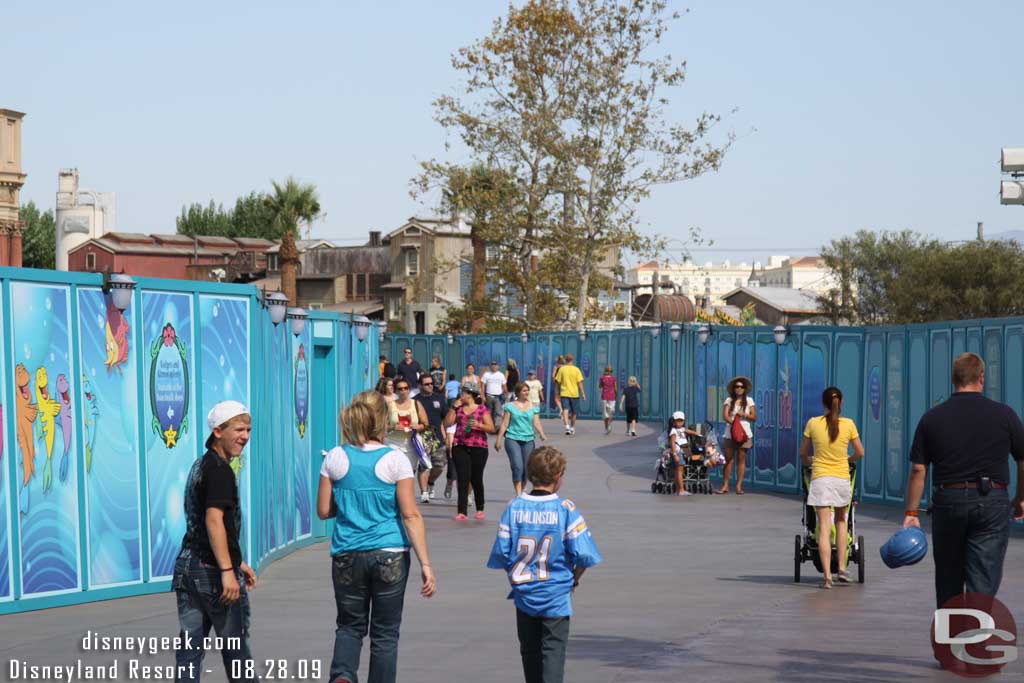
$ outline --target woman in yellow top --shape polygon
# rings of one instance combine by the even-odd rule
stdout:
[[[812,468],[807,504],[817,509],[818,549],[824,576],[821,588],[832,588],[830,531],[832,527],[830,508],[834,510],[838,557],[838,581],[849,584],[852,580],[846,570],[847,550],[847,508],[851,502],[851,487],[849,464],[864,457],[864,450],[854,420],[840,416],[843,395],[837,387],[827,387],[821,396],[825,412],[823,416],[811,418],[805,426],[800,452],[802,462]],[[848,456],[848,448],[852,444],[854,455]]]

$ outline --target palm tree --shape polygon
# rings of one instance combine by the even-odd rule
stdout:
[[[264,202],[271,213],[282,240],[279,257],[281,270],[281,281],[282,291],[293,305],[297,305],[296,268],[299,258],[296,242],[296,238],[299,233],[300,224],[311,225],[313,221],[321,215],[321,209],[315,185],[301,183],[289,176],[282,185],[272,180],[273,193],[265,197]]]
[[[482,313],[486,296],[486,278],[487,270],[486,247],[488,238],[494,229],[493,219],[503,202],[507,202],[511,192],[510,180],[499,170],[477,163],[470,167],[453,166],[448,169],[446,186],[442,191],[442,206],[456,216],[464,211],[468,213],[471,222],[472,272],[470,299],[470,309],[472,314],[470,331],[477,334],[484,331],[486,321]]]

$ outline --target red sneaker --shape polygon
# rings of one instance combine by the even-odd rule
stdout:
[[[480,520],[486,519],[485,518],[485,513],[481,510],[482,511],[477,511],[475,515],[475,519]]]
[[[466,515],[459,513],[461,514],[454,515],[453,520],[458,521],[467,521],[468,517]]]

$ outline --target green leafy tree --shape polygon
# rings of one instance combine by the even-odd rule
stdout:
[[[217,204],[212,200],[205,206],[195,203],[183,208],[180,216],[176,218],[177,233],[191,236],[201,235],[214,236],[230,236],[233,230],[231,213],[225,211],[222,204]]]
[[[41,213],[33,201],[19,209],[19,220],[24,222],[22,237],[22,250],[23,266],[42,269],[55,269],[56,243],[55,218],[52,211],[48,209]]]
[[[280,252],[281,278],[282,290],[292,304],[297,302],[296,269],[299,259],[296,243],[301,224],[309,225],[321,215],[321,207],[315,185],[300,182],[289,176],[282,185],[272,180],[273,192],[264,198],[264,203],[280,232],[279,236],[282,241]]]
[[[837,285],[818,300],[822,308],[832,320],[868,325],[912,323],[1024,315],[1024,291],[1016,284],[1024,280],[1024,250],[1017,242],[975,241],[958,244],[947,244],[909,231],[876,233],[862,230],[852,236],[833,241],[821,254]]]
[[[443,127],[456,132],[475,158],[508,175],[517,189],[515,197],[494,220],[517,251],[509,261],[519,264],[530,322],[540,311],[529,299],[549,284],[539,279],[544,252],[563,251],[558,261],[573,273],[577,327],[585,327],[592,287],[590,283],[606,253],[624,250],[645,254],[655,250],[658,241],[639,234],[635,209],[655,185],[685,180],[718,168],[731,136],[720,147],[707,141],[719,117],[703,113],[691,127],[668,124],[665,90],[683,84],[684,66],[669,56],[652,58],[671,18],[664,0],[531,0],[496,21],[489,35],[454,55],[451,64],[465,77],[462,96],[443,96],[435,102],[435,117]]]

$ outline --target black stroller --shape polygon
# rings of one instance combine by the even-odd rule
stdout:
[[[705,430],[702,436],[689,436],[687,445],[681,452],[680,463],[677,465],[672,458],[671,453],[665,449],[664,445],[660,445],[662,455],[655,463],[655,477],[651,484],[652,493],[673,494],[677,492],[674,469],[678,466],[683,468],[683,489],[690,493],[712,494],[713,490],[709,477],[709,468],[715,464],[720,453],[717,444],[716,433],[711,423],[705,423]]]
[[[818,551],[818,535],[816,510],[807,504],[811,473],[811,467],[803,466],[802,471],[802,498],[803,502],[802,521],[805,533],[796,535],[795,540],[794,571],[794,582],[800,582],[801,564],[805,561],[812,561],[817,571],[823,573],[823,569]],[[858,566],[858,583],[865,583],[864,536],[856,536],[855,515],[856,499],[851,495],[851,502],[847,509],[847,565],[851,562]],[[831,549],[831,573],[838,573],[838,551],[835,541],[836,530],[834,524],[829,531]],[[851,494],[856,493],[856,465],[850,462],[850,478]]]

